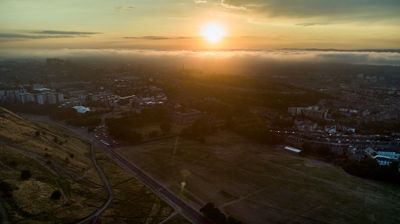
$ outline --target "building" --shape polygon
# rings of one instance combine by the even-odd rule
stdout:
[[[294,116],[299,115],[303,114],[302,113],[302,109],[304,108],[300,107],[289,107],[288,110],[289,113]]]
[[[321,109],[317,106],[311,106],[307,107],[289,107],[288,109],[288,113],[289,113],[293,116],[297,116],[302,115],[306,117],[307,117],[320,120],[325,119],[327,119],[328,112],[325,110],[319,110]]]
[[[398,161],[399,161],[400,157],[400,153],[393,151],[390,149],[381,149],[378,151],[375,150],[370,147],[364,150],[364,151],[368,157],[377,161],[379,165],[383,166],[387,166],[392,164],[393,162]]]
[[[383,166],[387,166],[391,165],[395,160],[396,162],[396,159],[393,159],[389,157],[379,155],[375,157],[375,159],[378,163],[379,165]]]
[[[378,156],[382,156],[387,157],[391,159],[397,160],[400,159],[400,153],[399,153],[392,151],[385,150],[381,150],[376,152]]]
[[[46,102],[46,98],[44,94],[37,94],[36,97],[36,102],[41,105],[45,104]]]
[[[299,153],[303,150],[301,150],[290,146],[285,146],[284,149],[292,152]]]
[[[57,94],[55,93],[49,93],[46,95],[47,101],[47,103],[50,104],[56,104],[57,102]]]
[[[35,96],[33,94],[29,93],[26,93],[24,94],[25,100],[27,103],[34,103],[35,101]]]
[[[58,103],[60,103],[64,102],[64,94],[62,93],[58,93],[57,96]]]

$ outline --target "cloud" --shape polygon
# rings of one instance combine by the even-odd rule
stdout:
[[[113,9],[118,10],[122,11],[125,10],[125,11],[134,10],[136,7],[132,5],[128,6],[118,6]]]
[[[71,31],[67,31],[49,30],[44,30],[40,31],[35,31],[31,33],[42,34],[59,35],[59,34],[64,35],[87,35],[102,34],[98,32],[87,32]]]
[[[195,0],[193,1],[197,4],[202,4],[207,3],[207,0]]]
[[[299,23],[294,25],[299,26],[313,26],[322,25],[326,25],[330,23],[321,23],[311,22],[307,22],[305,23]]]
[[[57,38],[70,38],[75,36],[69,35],[32,35],[21,34],[11,33],[0,33],[0,39],[40,39]]]
[[[123,37],[121,38],[130,39],[134,39],[151,40],[174,40],[191,39],[197,39],[198,37],[181,36],[177,37],[163,36],[126,36],[128,37]]]
[[[222,6],[236,8],[244,8],[262,16],[273,17],[306,18],[319,18],[332,19],[340,21],[375,21],[387,19],[400,18],[400,0],[315,0],[263,0],[221,0],[220,3]]]
[[[19,33],[0,33],[0,39],[10,41],[14,40],[33,39],[43,39],[62,38],[86,37],[91,35],[100,34],[102,33],[94,32],[88,32],[70,31],[48,30],[41,30],[39,31],[27,31]]]

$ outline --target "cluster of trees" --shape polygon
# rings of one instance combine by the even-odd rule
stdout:
[[[98,112],[90,111],[83,114],[78,113],[74,108],[60,108],[55,105],[39,105],[32,103],[28,103],[26,104],[9,104],[11,105],[5,104],[5,106],[13,111],[25,113],[35,114],[42,115],[48,115],[51,119],[58,120],[65,120],[69,124],[75,126],[83,126],[87,127],[96,126],[101,123],[101,119],[96,117],[103,112]]]
[[[249,115],[247,116],[235,117],[227,121],[226,128],[246,138],[258,143],[272,145],[279,144],[283,143],[284,139],[280,136],[267,130],[267,126],[264,121],[254,116]]]
[[[97,126],[101,123],[101,119],[96,117],[83,116],[78,118],[66,120],[66,122],[70,125],[77,126],[92,127]]]
[[[393,132],[400,131],[400,122],[398,121],[374,121],[376,122],[371,122],[363,123],[360,125],[359,126],[360,131],[362,134],[366,134],[383,133],[390,134]]]
[[[329,146],[326,146],[314,147],[309,143],[305,142],[302,146],[302,150],[300,154],[301,155],[303,156],[308,155],[316,156],[326,160],[330,160],[335,158],[336,156],[331,150]]]
[[[153,108],[145,109],[139,114],[131,114],[118,118],[108,118],[105,122],[108,128],[109,133],[113,136],[121,140],[126,141],[133,144],[141,142],[143,138],[142,134],[134,130],[136,128],[151,124],[158,123],[160,124],[160,129],[163,134],[168,134],[171,128],[170,122],[169,120],[167,111],[162,107],[155,107]],[[148,135],[151,137],[158,137],[159,133],[153,132]]]
[[[31,114],[44,115],[48,115],[52,113],[54,111],[56,111],[57,107],[56,105],[38,105],[34,103],[29,103],[23,104],[6,102],[2,102],[1,105],[15,112],[27,113]]]
[[[201,118],[197,120],[192,124],[181,131],[181,136],[188,139],[197,140],[204,142],[206,136],[213,134],[216,130],[217,128],[212,122],[212,121],[206,118]]]
[[[277,80],[273,81],[260,76],[256,77],[227,75],[217,74],[219,75],[181,74],[175,74],[170,76],[172,81],[167,81],[163,84],[163,88],[170,98],[186,98],[189,91],[194,99],[200,99],[208,97],[212,97],[221,100],[221,102],[232,105],[240,101],[240,107],[261,106],[277,109],[281,111],[287,111],[287,107],[298,104],[300,101],[303,106],[316,104],[322,99],[331,97],[329,95],[315,91],[286,84]]]
[[[205,206],[200,209],[200,213],[201,211],[205,217],[211,221],[216,224],[241,224],[242,222],[238,220],[233,217],[229,216],[228,217],[217,208],[215,206],[213,203],[207,203]]]
[[[122,118],[111,118],[106,120],[106,124],[109,132],[112,136],[124,141],[135,144],[141,142],[143,137],[142,135],[134,130],[133,129],[131,125],[135,125],[130,123],[126,123],[124,119]]]
[[[400,184],[400,172],[398,172],[399,162],[394,162],[389,166],[381,166],[374,160],[370,159],[366,159],[359,162],[357,161],[349,161],[351,160],[346,161],[341,164],[342,168],[347,172],[353,175],[358,176],[364,178],[382,181],[398,184]]]
[[[268,131],[266,123],[261,119],[255,116],[248,112],[243,112],[241,116],[231,116],[226,119],[226,123],[221,128],[231,131],[254,142],[261,144],[275,145],[283,143],[284,139],[280,136]],[[189,139],[203,141],[205,137],[214,133],[219,127],[216,126],[214,120],[207,117],[204,117],[199,119],[191,125],[183,129],[181,133],[182,137]]]
[[[364,178],[375,180],[388,182],[398,184],[400,184],[400,180],[399,163],[394,161],[390,166],[383,166],[379,165],[377,161],[368,158],[360,161],[351,160],[345,159],[333,153],[328,146],[316,147],[312,147],[312,145],[307,142],[303,144],[302,149],[301,155],[305,156],[310,155],[315,156],[324,160],[332,162],[342,167],[347,173]]]

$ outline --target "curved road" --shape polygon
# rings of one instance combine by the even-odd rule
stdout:
[[[132,163],[123,158],[120,154],[114,151],[113,149],[109,148],[111,155],[121,163],[128,169],[143,183],[153,190],[153,192],[177,210],[181,214],[186,218],[193,223],[207,224],[211,224],[212,222],[205,218],[200,212],[196,210],[191,207],[185,202],[153,179],[143,171]]]
[[[108,200],[104,203],[102,207],[97,210],[96,212],[82,220],[76,223],[78,224],[82,224],[86,223],[91,220],[93,221],[90,223],[96,223],[97,220],[100,215],[108,208],[110,204],[113,199],[113,191],[111,186],[107,178],[103,172],[101,168],[98,164],[95,155],[95,151],[92,144],[90,144],[91,151],[91,155],[93,163],[100,177],[101,177],[102,181],[108,192]]]

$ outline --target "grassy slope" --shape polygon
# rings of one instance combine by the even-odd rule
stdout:
[[[57,220],[64,223],[74,221],[88,215],[101,205],[106,195],[96,172],[88,155],[89,146],[79,139],[46,125],[30,122],[5,109],[0,109],[0,137],[2,142],[0,150],[0,160],[4,168],[0,172],[1,180],[11,184],[14,189],[12,198],[6,200],[8,211],[12,220],[19,223],[45,223]],[[53,190],[60,190],[64,196],[58,201],[49,200]],[[22,181],[19,174],[23,170],[28,170],[33,174],[29,181]],[[36,135],[38,130],[40,134]]]
[[[180,191],[180,182],[185,181],[187,185],[182,196],[190,200],[199,207],[206,202],[213,202],[227,212],[249,223],[400,223],[400,187],[362,179],[349,175],[339,168],[329,164],[311,159],[301,157],[281,150],[252,144],[236,136],[224,133],[220,133],[208,139],[205,144],[180,139],[175,157],[172,155],[175,139],[166,140],[150,143],[132,148],[125,148],[120,151],[167,185],[176,192]]]
[[[9,183],[14,188],[12,198],[0,198],[8,211],[13,223],[70,223],[80,219],[90,214],[106,200],[107,195],[89,156],[89,145],[73,133],[59,126],[51,126],[45,123],[34,122],[28,121],[4,109],[0,108],[0,172],[0,180]],[[129,174],[106,156],[102,150],[97,150],[96,157],[110,181],[115,191],[115,198],[110,207],[101,217],[102,223],[157,223],[174,212],[169,206],[162,202]],[[61,201],[53,201],[49,199],[51,194],[55,190],[60,190],[63,194]],[[30,170],[33,176],[27,181],[20,180],[20,174],[22,170]],[[25,152],[16,151],[3,143],[25,151]],[[176,223],[186,223],[183,219]]]

